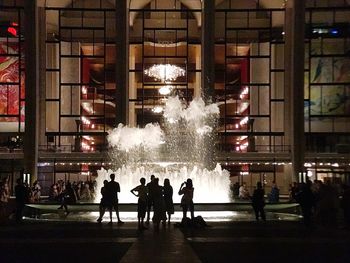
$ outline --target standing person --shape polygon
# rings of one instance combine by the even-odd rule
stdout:
[[[109,182],[108,183],[106,187],[109,194],[109,198],[110,198],[109,202],[111,202],[112,207],[116,212],[117,217],[118,221],[118,224],[122,224],[125,223],[121,221],[119,215],[118,192],[120,192],[120,187],[119,183],[115,181],[115,174],[110,174],[110,177],[111,181]],[[111,224],[112,222],[112,210],[111,208],[110,212]]]
[[[296,199],[300,205],[301,208],[304,221],[304,223],[307,227],[311,226],[312,209],[314,207],[315,203],[315,199],[314,195],[311,190],[311,181],[307,181],[307,183],[302,183],[300,189],[300,190],[296,195]]]
[[[36,180],[33,184],[32,190],[33,196],[33,201],[36,202],[40,202],[41,194],[41,187],[38,181]]]
[[[111,211],[111,203],[108,201],[112,199],[110,197],[109,199],[107,188],[108,181],[106,180],[103,181],[104,186],[101,189],[101,193],[102,197],[99,206],[99,212],[100,214],[98,219],[97,220],[98,223],[101,223],[106,209],[110,209],[108,210]],[[110,220],[112,223],[112,214],[110,211]]]
[[[174,214],[173,194],[173,189],[171,185],[170,184],[170,180],[166,178],[165,180],[164,178],[164,185],[163,190],[165,206],[165,209],[167,213],[168,217],[168,224],[170,224],[171,219],[171,215]]]
[[[193,221],[194,217],[194,210],[193,197],[194,191],[193,184],[191,179],[187,179],[187,181],[181,184],[178,194],[181,195],[183,195],[181,199],[181,206],[183,210],[183,221],[187,216],[187,211],[190,210],[191,214],[191,218]]]
[[[16,206],[16,212],[15,214],[16,222],[22,222],[23,210],[26,202],[28,202],[29,195],[29,191],[28,190],[24,184],[22,178],[20,178],[16,180],[17,184],[15,187]]]
[[[80,200],[83,201],[87,202],[92,200],[93,199],[89,184],[87,183],[85,183],[81,192],[80,196]]]
[[[272,186],[271,191],[268,197],[270,203],[275,203],[279,202],[279,192],[280,192],[278,187],[277,186],[275,182],[273,182]]]
[[[163,187],[159,186],[159,179],[157,178],[154,179],[153,188],[154,186],[153,190],[154,212],[152,220],[155,226],[154,229],[157,230],[159,229],[159,225],[162,220],[164,224],[166,220],[166,217],[165,206],[164,201],[162,188]]]
[[[341,203],[342,209],[343,207],[344,216],[346,227],[350,227],[350,188],[348,185],[344,185],[344,190]]]
[[[138,227],[140,230],[147,229],[144,225],[144,219],[146,214],[147,204],[147,194],[148,190],[146,186],[145,185],[146,180],[142,177],[140,180],[140,182],[141,184],[131,190],[131,193],[137,197],[138,197],[138,210],[137,208],[138,214]]]
[[[6,178],[0,185],[0,221],[3,217],[3,219],[7,218],[8,214],[8,200],[10,196],[10,192],[9,187],[7,181],[9,180]]]
[[[261,182],[257,182],[257,187],[254,191],[252,198],[252,204],[255,214],[256,220],[259,221],[259,214],[263,221],[267,221],[266,220],[264,209],[265,204],[264,195],[265,195],[264,191],[262,187],[262,183]]]
[[[148,190],[147,203],[147,218],[146,223],[149,224],[150,217],[150,213],[151,209],[154,204],[153,196],[154,188],[154,182],[155,176],[152,174],[150,178],[151,178],[151,181],[146,185]]]
[[[299,187],[297,183],[298,182],[293,182],[293,185],[290,187],[289,192],[289,196],[290,200],[288,201],[292,202],[296,202],[297,200],[296,201],[296,196],[299,191]]]

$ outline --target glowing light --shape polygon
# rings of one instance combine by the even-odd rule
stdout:
[[[84,85],[82,88],[82,94],[85,95],[87,94],[87,89]]]
[[[82,120],[83,124],[88,125],[90,125],[91,121],[85,117],[83,116],[82,115]]]
[[[170,85],[165,85],[167,86],[163,86],[159,89],[159,93],[162,95],[169,95],[174,87]]]
[[[245,98],[246,94],[247,96],[249,92],[249,88],[247,87],[245,87],[240,95],[241,100],[242,99]]]
[[[240,122],[240,124],[241,126],[247,124],[249,119],[248,117],[244,117]]]
[[[151,110],[155,113],[159,113],[163,112],[163,107],[161,106],[156,106]]]
[[[152,77],[157,80],[160,80],[164,82],[169,81],[175,81],[178,77],[183,76],[185,76],[185,70],[175,65],[167,64],[156,64],[145,70],[144,71],[144,72],[147,76]]]
[[[17,36],[17,30],[13,27],[8,27],[7,31],[9,31],[7,32],[14,36]]]

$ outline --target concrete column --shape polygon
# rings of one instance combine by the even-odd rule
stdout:
[[[298,181],[298,173],[303,172],[304,168],[305,136],[304,138],[304,54],[305,50],[304,43],[305,7],[305,0],[290,0],[286,2],[285,31],[285,86],[286,124],[286,138],[289,142],[291,146],[292,172],[294,179]]]
[[[129,43],[128,34],[129,29],[128,16],[128,0],[117,0],[116,3],[116,119],[117,123],[116,124],[120,123],[127,124],[128,118],[128,63],[129,65],[128,54]]]
[[[215,17],[215,0],[206,0],[202,2],[202,50],[201,48],[202,54],[201,64],[202,68],[202,95],[205,101],[210,101],[213,97],[214,93],[215,71]]]
[[[25,17],[25,25],[24,29],[25,35],[25,110],[25,125],[24,148],[24,173],[30,173],[32,182],[37,179],[38,146],[39,130],[39,29],[38,8],[37,1],[25,1],[24,13]]]
[[[41,6],[38,10],[39,28],[39,55],[40,53],[39,60],[39,115],[40,113],[39,120],[39,145],[46,145],[47,143],[45,134],[46,128],[46,70],[46,42],[45,44],[46,38],[46,21],[45,8]]]

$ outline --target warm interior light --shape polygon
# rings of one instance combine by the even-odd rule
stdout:
[[[163,111],[163,107],[159,106],[156,106],[151,110],[155,113],[161,113]]]
[[[169,85],[165,85],[167,86],[163,86],[159,89],[159,93],[162,95],[169,95],[171,92],[173,88],[173,86]]]
[[[167,64],[154,64],[154,65],[144,71],[144,73],[148,76],[153,78],[157,80],[160,80],[164,82],[169,81],[175,81],[177,78],[181,76],[185,76],[185,70],[175,65]]]

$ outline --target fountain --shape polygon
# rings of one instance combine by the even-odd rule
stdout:
[[[98,192],[105,179],[109,180],[109,174],[115,173],[116,179],[120,184],[119,203],[132,203],[138,201],[129,191],[139,184],[140,177],[145,177],[148,183],[151,173],[158,177],[161,186],[165,178],[169,178],[174,190],[173,202],[180,202],[181,197],[177,193],[180,186],[187,178],[192,178],[195,190],[194,195],[194,203],[221,203],[230,202],[229,188],[230,184],[228,171],[222,169],[220,165],[214,163],[215,127],[220,110],[216,104],[205,105],[204,101],[200,98],[195,98],[188,106],[177,97],[169,97],[164,108],[162,125],[158,124],[148,124],[143,128],[132,128],[121,124],[116,128],[109,132],[108,141],[111,148],[109,153],[114,165],[113,169],[108,170],[102,169],[98,171],[97,184]],[[101,196],[97,195],[95,202],[99,202]]]

